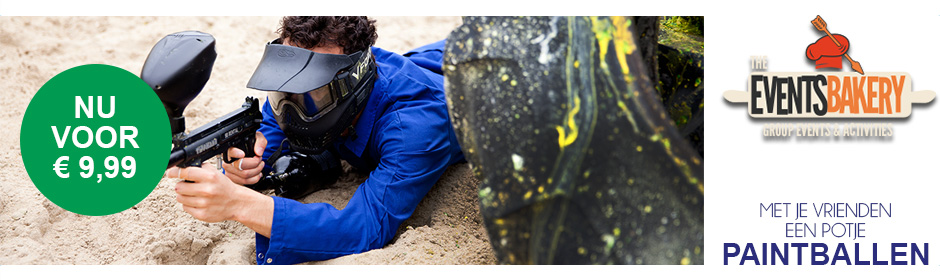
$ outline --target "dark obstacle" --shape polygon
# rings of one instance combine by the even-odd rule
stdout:
[[[641,51],[633,34],[633,17],[539,17],[533,18],[469,17],[448,37],[444,60],[444,70],[449,112],[462,148],[481,184],[479,191],[481,209],[492,245],[501,264],[703,264],[703,160],[677,130],[659,95],[649,80]]]

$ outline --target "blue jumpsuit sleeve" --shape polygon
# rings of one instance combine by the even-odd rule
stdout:
[[[402,222],[410,217],[418,204],[456,157],[460,157],[460,148],[453,139],[445,105],[441,102],[429,100],[410,101],[408,106],[385,115],[378,121],[379,129],[375,134],[377,145],[371,147],[371,152],[381,154],[378,166],[364,183],[360,185],[344,209],[339,210],[326,203],[305,204],[284,198],[274,197],[275,207],[270,239],[260,235],[256,235],[257,264],[291,264],[308,261],[323,260],[366,251],[382,247],[393,238]]]
[[[278,148],[286,137],[284,133],[280,128],[274,116],[273,111],[267,98],[262,106],[262,122],[258,131],[260,131],[268,141],[261,159],[266,161]],[[289,146],[286,142],[281,153],[285,154],[290,152]],[[267,172],[270,171],[270,166],[265,165],[263,172]]]

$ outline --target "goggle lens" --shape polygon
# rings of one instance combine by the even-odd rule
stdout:
[[[334,106],[336,102],[336,97],[330,89],[330,84],[325,86],[312,90],[304,94],[295,94],[283,92],[268,92],[269,101],[275,114],[279,115],[283,113],[286,106],[292,106],[301,113],[303,118],[308,121],[316,119],[318,115],[326,112]]]

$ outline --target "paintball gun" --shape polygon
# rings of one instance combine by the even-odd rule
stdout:
[[[217,55],[214,48],[216,40],[209,34],[196,31],[185,31],[168,35],[159,41],[150,52],[142,69],[141,77],[156,93],[164,105],[169,118],[172,132],[172,149],[167,168],[174,166],[184,167],[197,166],[221,153],[225,162],[230,163],[238,159],[230,159],[227,154],[228,147],[242,148],[246,157],[254,157],[255,133],[259,128],[262,118],[257,97],[247,97],[241,107],[230,113],[195,129],[189,134],[185,134],[185,118],[182,114],[184,109],[202,90],[209,78],[213,64]]]

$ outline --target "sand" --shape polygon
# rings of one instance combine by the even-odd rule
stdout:
[[[244,88],[260,57],[264,43],[274,38],[279,18],[192,17],[120,17],[92,18],[0,17],[0,91],[4,96],[0,100],[0,131],[0,173],[0,253],[0,264],[254,264],[254,232],[236,222],[207,223],[196,220],[182,210],[171,187],[176,180],[164,179],[150,195],[135,207],[113,215],[98,217],[83,216],[63,210],[43,197],[31,182],[24,168],[19,146],[20,125],[31,96],[54,75],[75,66],[96,63],[115,65],[138,75],[151,46],[165,35],[182,30],[199,30],[215,35],[218,55],[211,78],[202,94],[186,108],[187,127],[194,128],[237,108],[247,94],[264,99],[263,93]],[[403,224],[394,240],[384,248],[313,264],[493,264],[495,259],[482,223],[476,193],[477,182],[466,163],[450,167],[418,207],[413,217]],[[443,39],[461,20],[455,17],[377,17],[378,40],[376,45],[400,53],[421,45]],[[304,198],[302,202],[327,202],[341,209],[369,172],[345,166],[346,172],[335,185]]]

